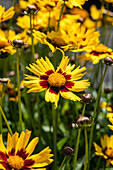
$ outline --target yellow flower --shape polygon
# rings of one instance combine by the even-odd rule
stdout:
[[[94,142],[94,146],[96,151],[95,154],[101,156],[103,156],[106,160],[106,166],[108,167],[110,164],[110,162],[113,166],[113,136],[112,134],[109,138],[106,134],[103,138],[101,136],[101,142],[102,148],[99,146]]]
[[[101,9],[97,9],[96,5],[92,5],[90,8],[91,16],[92,18],[98,20],[98,19],[102,19],[103,17],[103,13],[105,9],[104,5],[103,7],[102,5]]]
[[[46,170],[45,166],[46,166],[53,162],[53,159],[50,158],[54,155],[49,153],[52,151],[47,147],[37,154],[31,155],[33,152],[40,138],[36,137],[28,144],[29,139],[31,134],[31,131],[27,130],[22,132],[21,133],[19,138],[19,135],[16,131],[12,137],[11,136],[8,132],[7,143],[7,148],[4,146],[2,138],[2,134],[0,134],[0,169],[5,170],[23,170],[27,169],[29,170],[33,169],[38,168],[41,170]]]
[[[86,73],[82,73],[87,69],[85,67],[81,68],[80,67],[80,66],[75,69],[74,70],[75,65],[68,65],[69,60],[68,57],[64,56],[63,57],[59,66],[55,72],[53,65],[52,64],[46,56],[45,61],[43,58],[39,59],[37,59],[36,64],[34,63],[31,65],[30,63],[30,68],[28,67],[26,68],[36,75],[37,76],[25,75],[28,80],[24,82],[24,87],[25,85],[28,89],[29,87],[28,93],[33,92],[40,92],[45,90],[45,100],[48,102],[55,103],[55,104],[57,108],[58,100],[59,102],[60,93],[63,98],[68,99],[75,101],[80,101],[81,99],[73,93],[70,91],[79,92],[85,90],[90,84],[91,83],[87,82],[89,80],[78,80],[81,79],[84,75]]]
[[[105,102],[101,102],[100,107],[105,109],[110,112],[113,112],[113,105],[111,105]]]
[[[7,52],[11,54],[12,55],[17,51],[13,49],[13,45],[12,47],[10,40],[11,41],[10,37],[12,37],[13,39],[14,34],[15,36],[14,31],[12,31],[8,33],[5,32],[0,29],[0,52],[4,52],[3,53]],[[8,35],[9,33],[10,35],[11,36]]]
[[[91,52],[84,54],[86,55],[81,55],[77,57],[80,58],[82,60],[86,60],[92,62],[94,63],[92,64],[97,64],[100,60],[108,56],[112,58],[113,58],[113,53],[112,49],[109,48],[103,44],[100,44],[96,46],[95,49],[94,48]]]
[[[113,0],[103,0],[109,3],[113,3]]]
[[[15,12],[14,9],[14,7],[10,7],[7,11],[5,11],[5,7],[2,7],[0,4],[0,23],[4,21],[8,20],[12,18]]]
[[[70,11],[71,14],[74,15],[78,15],[82,18],[84,19],[88,17],[89,17],[89,13],[84,9],[76,8],[72,8]]]
[[[96,32],[95,29],[88,29],[80,24],[81,23],[73,23],[73,27],[72,28],[72,24],[67,25],[67,28],[66,26],[65,30],[60,29],[58,32],[56,31],[47,32],[47,35],[38,31],[34,31],[34,37],[35,37],[43,44],[45,44],[49,46],[53,53],[54,53],[57,48],[63,49],[64,51],[69,50],[75,52],[88,51],[94,49],[94,46],[98,44],[99,42],[99,32]]]
[[[73,8],[73,6],[79,7],[82,8],[81,4],[82,5],[84,5],[85,1],[88,1],[86,0],[68,0],[68,2],[66,2],[67,6],[71,8]]]

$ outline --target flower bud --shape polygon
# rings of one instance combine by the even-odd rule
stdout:
[[[82,102],[87,104],[91,102],[92,102],[93,98],[91,94],[89,93],[85,93],[81,95]]]
[[[28,13],[32,12],[33,13],[37,11],[37,9],[36,5],[30,5],[30,3],[27,7],[27,11]]]
[[[89,127],[91,126],[91,118],[89,118],[85,116],[80,116],[77,121],[76,126],[76,127],[81,128],[83,128],[86,127],[84,128]]]
[[[2,23],[1,26],[1,28],[3,31],[8,30],[8,24],[4,23]]]
[[[112,92],[112,90],[108,88],[105,88],[104,90],[104,94],[105,92],[107,94]]]
[[[72,156],[74,151],[73,150],[71,147],[66,146],[65,148],[64,146],[63,153],[67,156]]]
[[[15,39],[14,41],[13,39],[13,43],[14,47],[19,48],[21,48],[24,44],[24,42],[23,41],[19,39]]]
[[[16,34],[20,33],[21,32],[21,28],[18,27],[17,26],[14,30]]]
[[[6,52],[1,52],[0,54],[0,58],[7,58],[8,57],[8,53]]]
[[[104,63],[109,66],[112,66],[113,64],[113,59],[111,57],[108,57],[104,58]]]
[[[9,77],[13,77],[15,75],[15,71],[10,71],[8,74]]]
[[[10,79],[8,78],[0,78],[0,82],[4,84],[5,85],[9,83],[10,81]]]

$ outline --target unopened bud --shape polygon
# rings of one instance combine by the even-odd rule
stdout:
[[[89,93],[85,93],[81,95],[82,102],[87,104],[91,102],[92,102],[93,98],[91,94]]]
[[[76,126],[76,127],[80,128],[84,128],[92,126],[91,125],[91,118],[89,118],[85,116],[80,116],[77,121]]]
[[[8,24],[4,23],[2,23],[1,26],[1,28],[3,31],[8,30]]]
[[[104,94],[105,92],[107,94],[112,92],[112,90],[108,88],[105,88],[104,90]]]
[[[24,44],[24,42],[23,41],[19,39],[15,39],[14,41],[13,39],[13,45],[17,48],[21,48]]]
[[[1,52],[0,54],[0,58],[7,58],[8,57],[8,53],[6,52]]]
[[[104,58],[104,63],[109,66],[112,66],[113,64],[113,59],[111,57],[108,57]]]
[[[9,83],[10,81],[10,79],[8,78],[0,78],[0,82],[4,84],[5,85]]]
[[[63,153],[67,156],[72,156],[74,151],[73,150],[71,147],[66,146],[65,148],[64,146]]]
[[[33,13],[37,11],[37,9],[36,5],[30,5],[30,3],[27,7],[27,11],[28,13],[32,12]]]
[[[9,77],[13,77],[15,75],[15,71],[10,71],[8,74]]]

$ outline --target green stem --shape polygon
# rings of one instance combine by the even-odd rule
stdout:
[[[77,159],[78,152],[80,140],[81,130],[80,128],[78,131],[77,141],[75,146],[76,150],[75,148],[75,154],[73,164],[73,170],[75,170],[76,169]],[[84,116],[86,105],[86,104],[85,102],[83,108],[82,112],[82,116]]]
[[[93,135],[94,123],[96,115],[96,113],[98,105],[99,99],[100,101],[101,91],[102,85],[105,77],[108,66],[106,66],[104,73],[101,79],[99,87],[96,101],[94,109],[93,118],[92,125],[90,131],[89,145],[89,149],[88,160],[88,170],[89,170],[90,161],[91,151],[92,141]]]
[[[65,156],[62,162],[60,168],[59,166],[59,170],[62,170],[62,168],[67,157],[68,156]]]
[[[6,117],[0,105],[0,111],[3,117],[6,124],[11,135],[13,135],[12,131],[10,127]]]
[[[30,24],[31,38],[31,44],[32,42],[31,47],[32,57],[32,61],[35,62],[35,58],[34,53],[35,55],[34,42],[33,31],[32,20],[32,16],[34,19],[34,14],[30,13]],[[34,20],[33,19],[33,21],[34,21]]]
[[[57,128],[58,114],[58,107],[56,110],[54,105],[53,103],[52,108],[52,112],[53,116],[52,114],[53,122],[53,143],[54,157],[54,162],[53,167],[54,165],[54,170],[57,170]]]
[[[37,106],[38,114],[38,118],[39,130],[39,137],[41,134],[41,114],[39,106],[39,101],[40,103],[39,98],[39,94],[36,95]]]
[[[65,4],[65,0],[64,1],[64,2],[62,6],[59,18],[57,28],[57,32],[59,30],[61,17],[63,13],[63,11]]]
[[[18,101],[19,115],[19,119],[20,127],[20,131],[22,131],[22,119],[21,106],[21,101],[20,88],[20,84],[19,71],[19,52],[17,47],[17,80],[18,94]]]
[[[85,127],[84,131],[85,137],[85,159],[84,170],[87,170],[87,166],[88,158],[88,140],[87,133],[87,129]]]

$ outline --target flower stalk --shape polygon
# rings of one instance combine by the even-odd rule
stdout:
[[[75,147],[75,154],[73,162],[73,170],[75,170],[77,162],[77,158],[79,146],[80,141],[81,129],[79,129],[78,132],[77,141]],[[86,104],[85,102],[83,108],[82,112],[82,116],[84,116],[86,105]]]
[[[17,50],[17,80],[18,94],[18,101],[19,115],[19,119],[20,127],[20,131],[22,131],[22,119],[21,106],[21,101],[20,88],[20,84],[19,71],[19,53],[18,48],[16,48]]]
[[[89,148],[88,161],[88,170],[89,170],[90,166],[90,162],[91,150],[92,143],[93,133],[94,125],[96,114],[97,109],[99,100],[100,100],[101,92],[102,85],[107,71],[108,66],[106,64],[106,67],[103,75],[101,79],[99,87],[96,101],[93,115],[93,119],[91,128],[90,133],[89,144]]]
[[[61,17],[63,13],[63,11],[65,4],[65,0],[64,1],[64,2],[62,6],[59,18],[57,27],[57,31],[59,31],[60,23]]]
[[[58,108],[55,108],[54,104],[52,104],[52,112],[53,126],[53,144],[54,158],[54,162],[53,167],[54,165],[54,170],[57,170],[57,130],[58,116]]]
[[[31,47],[32,57],[32,61],[35,62],[35,58],[34,53],[35,55],[34,43],[33,30],[32,17],[33,19],[33,24],[34,22],[34,13],[30,12],[30,24],[31,38],[31,45],[32,43]]]
[[[84,129],[85,139],[85,157],[84,170],[87,170],[88,156],[88,139],[87,132],[87,128]]]
[[[11,135],[13,135],[12,131],[9,124],[7,119],[0,105],[0,111],[3,117],[6,124]]]
[[[65,156],[62,162],[60,168],[59,166],[59,170],[62,170],[62,168],[66,160],[67,156]]]

